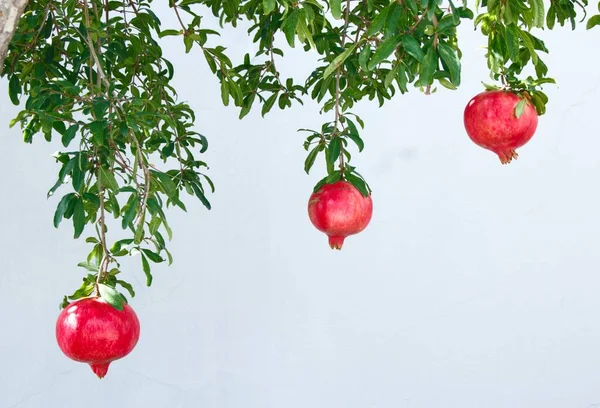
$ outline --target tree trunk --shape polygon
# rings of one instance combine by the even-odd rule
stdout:
[[[9,44],[13,37],[19,21],[23,13],[28,1],[26,0],[0,0],[0,75],[2,72],[5,58],[8,52]]]

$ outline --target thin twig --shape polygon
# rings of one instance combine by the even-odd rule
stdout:
[[[437,31],[436,29],[435,31],[434,37],[432,45],[434,49],[437,49],[437,47],[439,40],[439,35]],[[434,13],[432,20],[433,25],[435,30],[437,27],[438,23],[438,22],[437,18]],[[425,95],[430,95],[431,93],[431,85],[427,85],[425,91]]]
[[[340,81],[342,70],[342,64],[336,69],[336,81],[335,104],[335,118],[334,131],[337,137],[339,134],[339,128],[341,125],[340,121],[341,117],[340,106]],[[349,24],[350,0],[346,0],[345,17],[345,23],[342,29],[342,49],[346,48],[345,47],[346,39],[346,34]],[[341,144],[339,160],[339,164],[340,170],[343,174],[345,168],[344,157],[344,149],[343,144]]]
[[[84,12],[86,23],[86,30],[87,34],[86,38],[91,55],[95,63],[97,69],[97,73],[101,79],[104,83],[108,91],[110,84],[106,76],[102,67],[94,46],[89,30],[90,26],[90,20],[89,15],[88,4],[87,0],[84,0]]]
[[[102,279],[107,271],[109,262],[110,264],[110,257],[106,242],[105,227],[105,192],[104,187],[101,187],[99,196],[100,206],[100,216],[98,222],[100,226],[100,230],[101,244],[103,251],[103,255],[102,259],[100,263],[97,277],[96,282],[96,287],[99,296],[99,285]]]
[[[149,170],[143,158],[140,145],[133,131],[130,131],[130,135],[135,145],[138,164],[142,170],[144,174],[145,184],[145,189],[141,204],[141,209],[139,215],[138,227],[144,222],[145,218],[145,214],[147,206],[147,201],[148,199],[151,180]]]
[[[174,1],[171,1],[171,6],[173,7],[180,24],[184,32],[184,36],[187,32],[187,30],[183,22],[179,13],[178,8]]]

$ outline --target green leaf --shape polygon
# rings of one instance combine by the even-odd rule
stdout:
[[[135,297],[135,292],[131,284],[122,280],[117,280],[116,283],[120,285],[125,289],[126,289],[132,298]]]
[[[290,47],[294,48],[296,28],[298,24],[299,16],[299,11],[295,8],[287,17],[284,21],[281,27],[285,35],[287,40]]]
[[[177,193],[177,189],[176,185],[170,177],[170,176],[165,173],[153,170],[151,172],[159,181],[164,190],[165,194],[170,198],[176,197]]]
[[[225,78],[224,77],[221,81],[221,96],[224,107],[229,105],[229,98],[230,94],[229,93],[229,89]]]
[[[97,265],[94,265],[87,262],[81,262],[76,265],[79,267],[85,268],[87,270],[93,272],[98,272],[99,269]]]
[[[336,162],[340,155],[341,147],[341,142],[340,138],[336,136],[332,138],[329,144],[329,146],[327,150],[327,162],[331,164],[333,164]]]
[[[87,153],[77,153],[72,160],[75,160],[75,164],[72,171],[72,181],[73,187],[75,191],[80,191],[83,186],[84,182],[85,175],[87,170],[88,162]]]
[[[110,105],[109,101],[103,98],[96,98],[93,102],[92,106],[93,108],[94,114],[97,120],[98,119],[103,118]]]
[[[434,48],[430,47],[421,65],[419,81],[421,85],[426,85],[431,84],[433,77],[434,72],[438,69],[438,54]]]
[[[98,287],[101,297],[109,304],[119,311],[123,310],[125,304],[123,296],[117,291],[113,288],[104,284],[99,284]]]
[[[149,259],[153,262],[155,263],[159,263],[164,262],[164,260],[161,256],[154,252],[148,249],[142,248],[141,250],[146,256]]]
[[[12,103],[16,106],[18,106],[20,102],[19,99],[19,95],[22,91],[18,76],[14,74],[13,74],[10,79],[9,84],[9,96],[11,100]]]
[[[206,197],[203,191],[200,187],[199,184],[193,183],[191,185],[193,190],[195,194],[198,198],[209,211],[211,209],[211,205],[210,203]],[[163,218],[163,222],[165,226],[166,227],[167,227],[165,222]],[[169,232],[169,230],[166,231]]]
[[[598,25],[600,25],[600,15],[594,15],[587,21],[586,28],[588,30]]]
[[[382,10],[372,21],[366,34],[369,37],[374,35],[383,29],[389,13],[391,6],[388,6]]]
[[[271,12],[275,10],[276,4],[276,0],[263,0],[263,14],[266,15],[270,14]]]
[[[127,246],[133,242],[133,239],[123,239],[115,242],[110,249],[111,254],[112,253],[120,252],[123,245]]]
[[[143,271],[146,276],[146,284],[148,287],[151,286],[153,278],[148,260],[146,258],[143,254],[141,254],[142,266]]]
[[[328,184],[332,184],[340,180],[342,175],[340,171],[334,171],[326,177],[325,182]]]
[[[546,107],[547,97],[541,91],[537,91],[531,94],[532,102],[539,116],[540,116],[544,115],[546,111]]]
[[[389,7],[390,7],[386,21],[384,25],[384,37],[387,38],[397,33],[397,27],[401,20],[401,16],[403,12],[403,8],[399,2],[392,2]]]
[[[76,197],[76,193],[69,193],[62,197],[62,198],[58,205],[54,215],[54,227],[57,228],[62,220],[65,213],[71,201]]]
[[[342,17],[341,6],[341,0],[329,0],[329,4],[331,9],[332,16],[336,19],[340,19]]]
[[[261,112],[261,114],[263,117],[270,111],[277,99],[278,94],[279,93],[275,92],[267,99],[263,105]]]
[[[397,76],[400,65],[400,63],[396,63],[393,67],[386,75],[384,80],[384,84],[385,88],[386,88],[390,87],[393,81],[396,77]]]
[[[359,56],[358,60],[360,68],[364,71],[368,71],[368,67],[367,64],[369,59],[371,55],[371,47],[370,43],[367,43],[362,49],[359,54]]]
[[[103,167],[99,167],[97,177],[98,179],[99,187],[102,188],[106,187],[110,190],[114,191],[118,190],[119,187],[113,173],[109,170]]]
[[[106,127],[104,121],[95,121],[90,124],[90,132],[92,135],[92,139],[95,145],[102,146],[104,145],[105,131]]]
[[[520,118],[523,113],[527,102],[526,99],[522,99],[516,104],[515,109],[515,114],[516,118]]]
[[[519,62],[520,59],[519,54],[519,42],[518,40],[519,36],[518,32],[519,28],[513,24],[509,24],[506,29],[506,43],[510,58],[514,62]]]
[[[75,203],[73,215],[74,235],[75,239],[79,238],[84,229],[85,223],[85,214],[84,205],[82,199],[77,198]]]
[[[349,182],[360,191],[363,196],[368,197],[370,194],[368,187],[363,179],[354,175],[350,172],[348,171],[346,172],[345,173],[345,177],[348,182]]]
[[[184,44],[185,48],[185,52],[186,54],[190,52],[192,47],[193,47],[194,41],[194,40],[191,36],[187,35],[184,34],[183,39]]]
[[[450,72],[451,81],[454,85],[459,86],[460,84],[461,65],[459,60],[458,55],[450,46],[444,43],[440,42],[438,45],[438,51],[441,58],[448,68]]]
[[[359,43],[354,43],[335,58],[327,67],[324,72],[323,77],[325,79],[327,78],[342,65],[345,60],[353,53]]]
[[[320,151],[320,146],[315,146],[309,153],[305,161],[304,168],[305,171],[308,175],[310,170],[314,164],[317,156]]]
[[[311,49],[316,49],[316,47],[312,34],[309,29],[304,19],[303,18],[298,20],[298,22],[296,26],[296,31],[299,37],[302,41],[308,41],[309,44]]]
[[[456,90],[458,88],[447,79],[445,78],[437,78],[438,82],[443,86],[448,89],[452,90]]]
[[[346,120],[348,127],[348,132],[347,134],[350,139],[356,144],[360,153],[364,148],[364,143],[360,136],[355,124],[350,119],[346,119]]]
[[[84,281],[80,288],[75,291],[72,295],[68,296],[68,299],[73,300],[75,300],[83,298],[90,296],[93,292],[95,288],[95,281],[89,282],[89,280],[85,278],[84,277]]]
[[[135,193],[131,195],[133,198],[129,200],[129,202],[125,208],[122,217],[122,229],[126,229],[135,218],[136,216],[140,199],[139,195]]]
[[[533,0],[533,7],[534,17],[533,24],[535,27],[544,28],[545,14],[545,10],[544,1],[542,0]]]
[[[161,224],[161,219],[158,217],[153,217],[149,224],[149,231],[151,235],[155,235],[159,228]]]
[[[404,35],[402,38],[402,44],[404,48],[407,53],[415,58],[420,62],[422,62],[425,56],[425,54],[421,48],[420,43],[416,39],[409,35]]]
[[[72,124],[66,131],[62,136],[62,140],[61,140],[64,147],[67,147],[74,138],[79,128],[79,124]]]
[[[166,36],[175,36],[183,34],[183,31],[181,30],[169,29],[162,31],[159,34],[159,38],[162,38]]]
[[[390,56],[394,51],[397,46],[400,42],[401,38],[400,36],[395,36],[387,39],[380,44],[374,53],[371,59],[368,64],[368,69],[371,70],[373,69],[380,63]]]
[[[134,242],[137,244],[141,243],[145,236],[145,226],[144,222],[145,214],[141,214],[141,219],[135,229],[134,236]]]

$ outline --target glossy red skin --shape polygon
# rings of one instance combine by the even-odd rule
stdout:
[[[76,361],[88,363],[99,378],[104,378],[111,362],[126,356],[133,350],[139,339],[140,329],[139,321],[134,311],[129,305],[125,305],[122,311],[117,310],[100,298],[95,297],[77,300],[66,307],[60,314],[56,323],[56,337],[60,348],[66,356]]]
[[[317,229],[328,235],[330,247],[334,249],[341,249],[346,237],[360,232],[366,228],[371,219],[373,206],[371,196],[365,197],[350,183],[343,180],[332,184],[325,184],[315,193],[311,195],[308,205],[308,212],[310,220]]]
[[[494,152],[499,156],[502,163],[506,164],[518,157],[515,150],[528,142],[534,135],[538,122],[538,115],[533,105],[527,101],[523,114],[517,119],[514,109],[521,99],[519,95],[501,90],[484,92],[477,95],[467,104],[464,114],[464,122],[467,133],[473,142],[482,147]]]

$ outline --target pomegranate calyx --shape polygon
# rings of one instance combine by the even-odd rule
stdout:
[[[329,236],[329,245],[332,249],[341,250],[344,242],[345,237],[341,236]]]
[[[109,368],[110,362],[106,363],[89,364],[93,372],[101,379],[105,377],[107,373]]]

